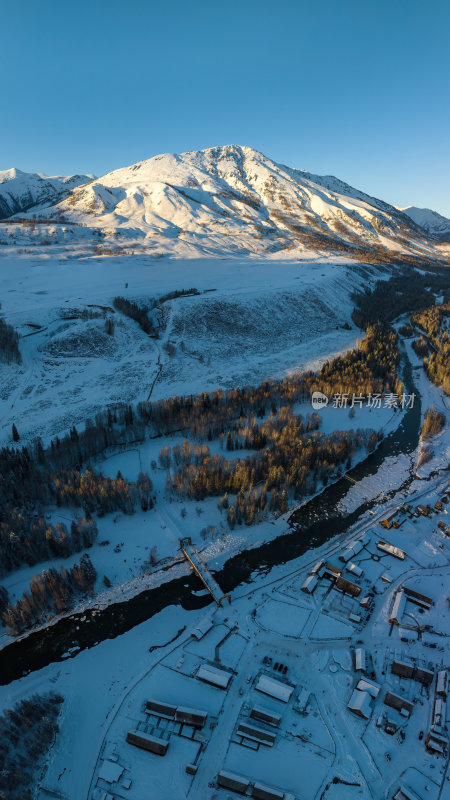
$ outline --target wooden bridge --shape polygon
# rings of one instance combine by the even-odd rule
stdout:
[[[220,587],[207,566],[202,559],[200,555],[194,547],[189,536],[180,540],[180,548],[184,555],[191,565],[192,569],[198,576],[217,604],[221,607],[226,599],[231,604],[231,594],[224,595]]]

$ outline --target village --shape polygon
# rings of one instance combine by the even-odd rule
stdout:
[[[247,796],[263,800],[335,800],[342,798],[409,800],[445,800],[450,797],[449,746],[446,699],[448,689],[450,617],[448,590],[450,571],[450,481],[439,478],[430,489],[408,495],[408,502],[386,505],[386,516],[370,517],[353,534],[327,543],[288,574],[224,595],[189,539],[179,545],[213,602],[192,628],[187,628],[174,643],[158,652],[150,669],[136,681],[112,712],[99,750],[90,785],[89,800],[123,800],[148,796],[224,800]]]

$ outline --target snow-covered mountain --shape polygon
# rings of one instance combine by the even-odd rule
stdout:
[[[412,206],[402,209],[404,213],[408,215],[416,224],[432,235],[447,241],[450,241],[450,219],[442,215],[437,212],[427,208],[420,208]]]
[[[149,252],[178,254],[182,256],[256,253],[265,254],[304,250],[323,253],[347,254],[351,251],[386,248],[392,251],[428,254],[434,246],[427,233],[401,210],[368,195],[331,176],[320,176],[276,163],[250,147],[229,145],[181,154],[163,154],[107,174],[88,183],[83,179],[62,198],[50,198],[44,207],[30,209],[28,216],[38,216],[65,222],[82,223],[83,236],[89,228],[104,241],[113,240],[115,248],[137,243]]]
[[[0,171],[0,219],[4,219],[16,214],[27,210],[43,203],[52,203],[58,200],[72,189],[91,180],[93,176],[86,175],[60,176],[49,177],[43,174],[29,173],[13,168],[8,170]]]

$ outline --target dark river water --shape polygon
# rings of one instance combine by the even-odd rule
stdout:
[[[202,586],[195,574],[176,579],[124,601],[116,603],[104,609],[94,609],[71,615],[42,630],[31,633],[24,639],[13,642],[0,651],[0,685],[4,685],[30,672],[41,668],[55,661],[61,661],[70,649],[73,656],[81,650],[92,647],[103,640],[121,635],[170,605],[180,605],[186,609],[199,609],[212,601],[209,596],[195,594]],[[311,548],[315,548],[351,527],[376,502],[365,500],[361,491],[361,505],[350,514],[344,515],[337,510],[339,504],[352,486],[344,476],[296,511],[291,518],[292,532],[279,537],[266,544],[238,554],[228,560],[220,571],[215,573],[215,578],[225,593],[254,580],[256,574],[265,575],[275,566],[284,564],[298,557]],[[356,482],[378,473],[386,458],[413,451],[418,443],[421,409],[420,398],[414,386],[411,364],[403,352],[405,391],[416,394],[413,407],[407,411],[398,429],[386,437],[377,449],[348,473]],[[402,490],[412,481],[411,477],[402,484]]]

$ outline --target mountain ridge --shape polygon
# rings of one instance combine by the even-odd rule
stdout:
[[[160,154],[95,178],[88,176],[72,176],[77,185],[57,184],[61,196],[41,199],[38,207],[29,206],[27,215],[80,224],[94,231],[106,231],[127,241],[138,241],[149,250],[183,255],[251,253],[264,254],[309,249],[318,252],[364,249],[430,255],[438,239],[433,232],[425,229],[401,209],[357,189],[332,175],[320,176],[275,162],[251,147],[232,144],[185,152]]]
[[[7,219],[15,214],[27,211],[43,203],[55,202],[75,187],[93,179],[94,176],[86,175],[58,176],[48,176],[42,173],[28,173],[14,167],[7,170],[0,170],[0,219]]]
[[[401,209],[406,214],[419,226],[430,234],[444,241],[450,241],[450,219],[429,208],[421,208],[412,206]]]

